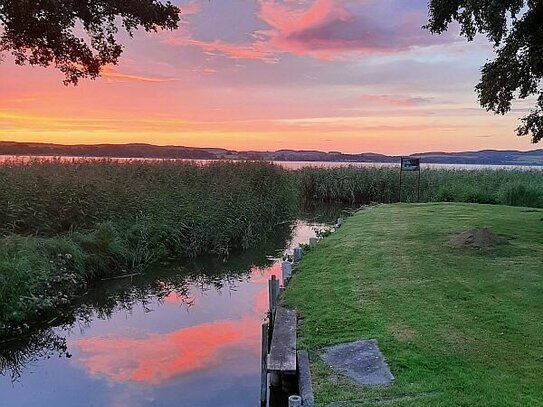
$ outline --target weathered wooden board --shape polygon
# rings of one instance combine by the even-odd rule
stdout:
[[[282,307],[277,307],[276,312],[270,351],[268,358],[268,371],[274,371],[286,373],[296,373],[296,312]]]
[[[261,362],[262,366],[261,367],[261,407],[266,405],[268,382],[267,377],[267,369],[266,362],[267,364],[268,341],[268,324],[264,323],[262,326],[262,333]]]
[[[299,385],[299,393],[302,399],[302,405],[305,407],[314,407],[314,396],[312,386],[309,359],[307,351],[302,350],[297,353],[298,357]]]

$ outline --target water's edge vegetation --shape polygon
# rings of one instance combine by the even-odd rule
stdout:
[[[84,291],[91,282],[99,279],[133,273],[152,263],[170,258],[191,257],[209,253],[224,257],[232,252],[256,246],[269,237],[280,223],[292,221],[297,200],[290,174],[279,167],[265,163],[220,163],[202,167],[194,164],[169,162],[119,164],[105,161],[98,163],[31,163],[20,166],[0,166],[0,179],[3,187],[0,191],[0,285],[0,336],[19,334],[29,329],[32,323],[54,317],[56,313]]]
[[[210,254],[226,257],[233,252],[253,247],[272,237],[277,226],[293,220],[302,203],[317,201],[357,204],[397,202],[399,179],[397,169],[348,167],[331,169],[309,168],[290,172],[278,166],[264,162],[219,162],[205,165],[183,162],[116,162],[100,161],[69,163],[60,161],[9,163],[0,166],[0,330],[0,336],[17,335],[29,330],[33,323],[52,318],[86,290],[93,281],[137,272],[158,261]],[[421,173],[420,201],[450,201],[505,204],[518,206],[543,207],[543,171],[484,170],[473,171],[426,170]],[[417,191],[415,174],[405,174],[402,185],[403,200],[414,201]]]
[[[478,170],[422,169],[420,177],[420,202],[453,202],[476,203],[531,207],[543,207],[543,170],[484,169]],[[311,199],[359,204],[380,203],[398,203],[400,183],[398,168],[355,167],[327,168],[305,168],[298,171],[297,176],[301,195],[307,199]],[[402,176],[402,201],[413,202],[417,201],[417,173],[408,173],[404,172]]]

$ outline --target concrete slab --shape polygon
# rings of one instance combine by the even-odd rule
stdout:
[[[323,349],[321,356],[324,362],[333,369],[345,375],[353,380],[358,384],[366,386],[382,386],[390,384],[394,378],[381,352],[375,339],[363,340],[334,346]]]

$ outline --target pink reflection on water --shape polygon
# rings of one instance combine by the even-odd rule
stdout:
[[[250,279],[252,283],[257,284],[263,285],[267,285],[269,279],[274,275],[279,278],[281,274],[281,268],[280,263],[277,262],[272,265],[268,267],[264,268],[260,268],[254,267],[251,270],[251,277]]]
[[[74,345],[81,354],[79,361],[89,375],[101,375],[114,382],[141,382],[153,385],[158,385],[176,377],[220,366],[231,354],[252,347],[248,344],[258,340],[258,321],[247,318],[235,321],[221,321],[193,326],[164,334],[148,334],[140,338],[124,337],[96,337],[77,340]]]
[[[138,382],[153,385],[159,385],[181,376],[216,368],[241,354],[251,354],[256,360],[259,356],[260,336],[260,326],[267,308],[267,281],[273,275],[280,276],[280,265],[276,262],[272,266],[264,268],[252,267],[250,283],[262,287],[249,298],[248,311],[238,320],[224,320],[200,324],[163,334],[149,333],[139,337],[119,336],[101,336],[78,339],[73,344],[79,355],[78,360],[89,375],[102,376],[113,382]],[[175,293],[171,293],[163,299],[166,304],[177,304],[186,300]]]
[[[163,296],[163,301],[167,304],[179,304],[177,305],[185,304],[189,304],[192,306],[196,305],[196,298],[187,295],[183,295],[179,294],[176,292],[172,292],[164,297]]]

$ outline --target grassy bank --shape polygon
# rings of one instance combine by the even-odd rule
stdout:
[[[361,212],[348,220],[344,227],[306,254],[286,292],[286,303],[298,310],[301,317],[299,328],[299,347],[309,349],[315,390],[319,405],[341,400],[365,400],[350,405],[435,406],[534,406],[543,403],[543,336],[543,267],[543,210],[484,205],[454,204],[396,204],[381,206]],[[396,380],[389,388],[365,389],[354,386],[344,378],[335,376],[319,359],[318,352],[324,346],[361,339],[376,338]],[[486,227],[504,241],[485,249],[449,246],[448,240],[466,229]]]
[[[463,202],[497,204],[532,207],[543,207],[543,171],[535,170],[530,171],[514,170],[468,170],[423,169],[421,173],[420,188],[420,202]],[[301,194],[307,199],[365,204],[373,202],[382,203],[398,202],[399,177],[398,168],[352,167],[330,169],[316,168],[307,168],[297,171]],[[416,173],[404,173],[402,183],[402,201],[414,202],[417,197]]]
[[[201,167],[193,164],[169,162],[142,163],[82,162],[74,164],[59,161],[0,167],[0,314],[0,336],[25,331],[28,322],[50,318],[94,280],[137,271],[148,264],[171,257],[192,257],[207,253],[225,256],[234,251],[255,246],[270,237],[279,223],[290,220],[295,215],[296,199],[291,174],[276,166],[264,163],[219,163]]]

